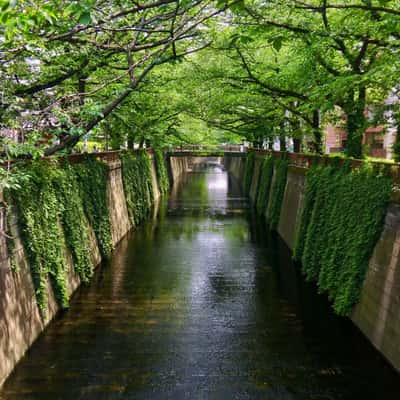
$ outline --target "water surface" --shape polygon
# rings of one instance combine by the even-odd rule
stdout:
[[[314,287],[304,284],[290,258],[290,254],[280,240],[267,234],[263,223],[251,214],[237,184],[219,169],[214,169],[189,174],[172,191],[169,201],[162,204],[157,219],[146,223],[122,242],[109,262],[100,269],[91,285],[80,289],[74,297],[70,309],[50,325],[15,370],[0,394],[1,400],[112,399],[325,399],[398,399],[400,378],[347,319],[334,317],[325,298],[317,295]]]

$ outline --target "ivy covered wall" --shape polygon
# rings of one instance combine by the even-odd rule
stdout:
[[[169,192],[170,186],[168,172],[166,164],[166,160],[165,155],[163,151],[157,148],[154,152],[156,171],[157,180],[159,189],[161,194],[165,194]]]
[[[297,232],[293,258],[301,262],[303,272],[307,280],[316,281],[319,291],[327,293],[332,302],[335,312],[341,315],[347,315],[351,312],[354,305],[358,302],[372,253],[382,231],[392,188],[392,183],[391,179],[382,174],[378,174],[367,167],[353,171],[348,167],[317,166],[310,169],[306,176],[306,187],[301,217]]]
[[[44,316],[47,312],[48,300],[47,282],[50,280],[59,308],[69,307],[69,294],[67,288],[67,252],[71,255],[75,274],[79,276],[81,282],[88,283],[95,272],[91,249],[93,245],[93,233],[102,258],[110,257],[114,244],[112,238],[112,227],[108,192],[110,188],[109,165],[88,155],[82,162],[71,164],[66,159],[51,161],[35,161],[21,167],[29,178],[26,183],[19,188],[6,192],[6,201],[16,207],[19,229],[30,267],[38,306]],[[152,160],[146,151],[120,153],[121,173],[124,191],[121,195],[125,200],[132,226],[139,224],[147,215],[155,200],[155,191],[152,178]],[[162,193],[168,192],[169,185],[164,158],[161,152],[156,152],[155,158],[157,175],[161,183]],[[11,255],[14,241],[9,239],[6,244]],[[17,272],[19,267],[13,262],[13,266]]]
[[[284,158],[276,158],[271,155],[267,155],[262,158],[258,178],[257,187],[255,192],[254,205],[258,214],[266,217],[267,224],[271,230],[276,230],[278,226],[286,184],[287,177],[288,161]],[[246,155],[246,165],[243,184],[244,190],[248,196],[253,179],[257,179],[254,175],[254,167],[256,160],[256,153],[251,152]]]
[[[127,152],[121,153],[122,169],[122,174],[125,196],[129,214],[131,221],[134,226],[138,225],[148,214],[154,201],[154,190],[152,182],[151,169],[151,161],[149,156],[146,151],[142,150],[135,153]]]
[[[285,226],[286,231],[296,230],[293,258],[301,263],[301,268],[307,280],[316,282],[320,292],[327,293],[337,314],[348,315],[358,301],[373,250],[382,232],[387,208],[392,188],[392,181],[385,174],[366,166],[353,171],[349,162],[340,165],[315,166],[308,170],[299,221],[296,228],[296,220],[291,221],[292,228]],[[290,211],[282,209],[285,194],[290,197],[290,190],[286,190],[288,169],[288,162],[284,153],[278,156],[268,155],[262,156],[257,193],[254,204],[257,213],[265,217],[270,230],[278,230],[282,215]],[[261,157],[254,152],[247,155],[246,168],[243,184],[245,191],[257,177],[253,174],[255,159]],[[285,218],[285,225],[291,222]],[[292,204],[289,200],[285,205]]]

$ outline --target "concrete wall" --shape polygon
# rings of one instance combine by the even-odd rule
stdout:
[[[225,155],[223,159],[223,163],[226,170],[230,172],[230,173],[234,178],[240,182],[242,182],[244,174],[245,166],[245,160],[246,162],[245,154],[233,154],[231,155]]]
[[[51,285],[48,283],[48,309],[46,317],[41,316],[38,309],[29,264],[21,241],[15,214],[11,209],[11,231],[15,241],[14,257],[18,266],[18,272],[12,271],[10,267],[10,259],[8,255],[5,237],[0,234],[0,386],[31,345],[54,317],[59,310]],[[115,246],[132,227],[128,216],[122,179],[120,158],[105,162],[109,167],[108,200],[111,220],[112,240]],[[79,277],[74,272],[71,254],[66,249],[65,256],[65,264],[68,272],[67,287],[70,296],[81,284]],[[100,253],[94,233],[90,230],[92,249],[91,254],[94,265],[98,265],[101,261]],[[159,197],[159,193],[154,163],[153,159],[152,166],[152,174],[156,201]],[[3,206],[0,210],[0,229],[4,231],[5,223],[5,210]]]
[[[172,156],[167,158],[168,162],[167,167],[168,165],[170,179],[172,184],[176,182],[183,173],[189,169],[189,165],[190,157],[188,156]]]
[[[400,372],[400,205],[391,202],[388,208],[383,232],[376,246],[369,264],[368,272],[362,289],[360,301],[355,307],[350,317],[353,322],[396,369]],[[305,178],[306,169],[297,167],[289,167],[278,232],[289,247],[293,250],[296,231],[304,198]],[[258,184],[258,175],[255,170],[253,177],[252,186],[253,195],[255,190],[253,187]]]

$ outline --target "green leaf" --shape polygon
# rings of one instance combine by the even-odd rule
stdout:
[[[282,47],[282,43],[283,39],[282,37],[278,37],[274,39],[272,43],[273,48],[278,52],[279,52]]]
[[[79,23],[86,25],[90,24],[92,20],[90,12],[86,11],[85,11],[80,15],[79,19]]]

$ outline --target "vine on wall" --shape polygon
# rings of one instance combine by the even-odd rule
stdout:
[[[271,230],[276,230],[278,226],[281,212],[282,203],[286,185],[287,178],[288,162],[286,158],[280,159],[274,158],[271,154],[264,158],[260,167],[260,172],[258,182],[255,202],[256,210],[261,215],[266,215],[268,225]],[[245,195],[249,194],[254,171],[255,159],[255,153],[251,152],[246,155],[246,161],[243,184]]]
[[[314,174],[309,172],[307,175],[304,198],[299,222],[297,225],[294,247],[293,252],[293,259],[296,261],[301,261],[301,259],[303,252],[307,235],[307,230],[310,223],[311,218],[315,202],[316,192],[319,184],[317,176],[320,174]],[[323,168],[318,166],[312,168]]]
[[[83,282],[88,282],[92,276],[94,268],[90,255],[90,242],[88,230],[88,219],[97,235],[99,244],[104,251],[111,251],[111,234],[107,200],[107,171],[105,165],[95,160],[87,160],[84,164],[72,167],[66,162],[61,165],[56,162],[41,161],[32,163],[27,166],[23,167],[30,178],[23,186],[10,192],[9,196],[17,207],[18,219],[21,235],[30,265],[33,279],[38,307],[44,313],[47,308],[47,280],[50,279],[57,301],[61,308],[67,308],[69,304],[68,294],[66,286],[67,280],[65,257],[65,248],[70,249],[74,265],[74,269]]]
[[[47,279],[50,278],[56,298],[62,308],[68,307],[68,296],[66,288],[66,272],[64,266],[64,235],[60,222],[64,208],[59,202],[53,182],[58,178],[59,172],[55,165],[43,161],[32,163],[29,167],[30,180],[17,190],[12,190],[11,195],[17,208],[21,230],[21,235],[30,265],[38,307],[43,313],[47,307]]]
[[[108,166],[102,162],[89,157],[82,163],[71,166],[68,162],[46,161],[33,162],[22,167],[29,178],[23,186],[5,193],[8,202],[16,205],[20,231],[31,269],[38,306],[42,313],[46,311],[48,302],[47,293],[47,284],[49,277],[57,300],[61,308],[67,308],[69,304],[67,289],[66,248],[70,250],[74,264],[74,269],[83,282],[88,282],[93,275],[94,269],[90,253],[89,224],[94,231],[102,256],[107,258],[112,250],[111,224],[108,203]],[[146,152],[142,151],[135,154],[127,153],[121,155],[124,186],[130,215],[135,224],[146,216],[154,200],[153,183],[151,172],[151,160]],[[161,153],[161,186],[163,191],[167,191],[165,162]],[[14,240],[8,240],[7,245],[10,256],[13,251]]]
[[[316,280],[320,292],[326,292],[332,301],[335,312],[341,315],[346,315],[350,313],[354,304],[358,302],[369,261],[376,243],[381,233],[392,186],[391,179],[385,176],[374,174],[366,167],[356,171],[351,171],[347,168],[327,167],[317,167],[308,170],[306,181],[306,189],[302,214],[295,245],[294,257],[302,262],[302,270],[308,280]]]
[[[154,201],[154,194],[153,183],[151,173],[151,161],[149,156],[145,150],[142,150],[134,154],[126,152],[121,154],[122,169],[122,173],[124,188],[128,211],[130,217],[133,225],[138,225],[148,214]]]
[[[270,155],[264,158],[261,167],[258,193],[256,203],[256,209],[259,215],[264,215],[267,208],[270,192],[272,182],[274,167],[274,158]]]
[[[5,218],[6,232],[2,233],[5,235],[5,240],[7,251],[7,256],[10,262],[10,267],[13,272],[19,272],[19,267],[17,263],[15,252],[15,242],[12,231],[11,226],[11,210],[12,208],[11,203],[12,203],[10,191],[5,189],[3,192],[3,197],[5,201]]]
[[[63,205],[63,211],[61,215],[61,222],[62,224],[67,246],[71,253],[73,258],[75,271],[84,283],[88,283],[94,272],[94,266],[90,254],[90,242],[87,219],[85,213],[78,182],[73,168],[66,162],[62,168],[60,168],[58,176],[53,183],[59,203]]]
[[[165,156],[163,151],[158,149],[154,151],[157,178],[159,189],[161,194],[165,194],[169,192],[170,184],[167,170]]]
[[[266,214],[268,225],[271,230],[276,230],[278,226],[281,213],[281,209],[286,185],[287,178],[288,162],[286,159],[274,159],[274,175],[271,188],[270,190],[271,192]]]
[[[253,152],[248,152],[246,155],[246,160],[244,172],[243,184],[243,188],[245,195],[248,195],[250,191],[251,184],[254,170],[255,160],[255,153]]]
[[[79,188],[79,192],[83,203],[83,208],[89,222],[92,227],[97,239],[102,257],[109,257],[113,249],[110,216],[107,198],[108,176],[108,168],[106,164],[100,161],[88,157],[84,163],[74,165],[74,170]]]

